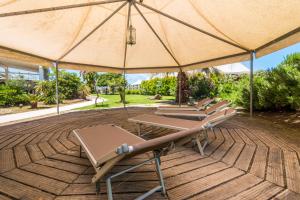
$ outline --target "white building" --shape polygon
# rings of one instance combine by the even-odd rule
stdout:
[[[221,73],[234,75],[249,74],[250,72],[250,71],[244,64],[240,63],[232,63],[234,64],[219,65],[221,66],[212,67]]]

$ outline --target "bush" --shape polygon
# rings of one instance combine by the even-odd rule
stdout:
[[[59,99],[61,103],[65,99],[71,99],[78,98],[82,95],[86,95],[88,91],[87,92],[87,88],[83,88],[82,84],[79,77],[75,73],[71,73],[64,71],[60,71],[59,73],[59,77],[58,81],[59,85]],[[54,75],[52,74],[51,76],[52,80],[48,81],[40,81],[35,88],[36,91],[38,95],[40,95],[42,101],[46,104],[55,104],[56,102],[56,81]]]
[[[175,95],[177,82],[176,79],[176,77],[167,77],[167,76],[163,78],[155,78],[148,80],[142,82],[140,92],[141,90],[141,94],[146,95],[153,95],[158,94],[167,96],[170,95]]]
[[[212,80],[208,78],[202,73],[192,75],[189,79],[190,91],[191,98],[192,97],[195,99],[200,99],[213,96],[213,92],[215,89],[215,87]]]
[[[56,102],[56,85],[55,81],[40,81],[37,85],[35,89],[36,89],[37,94],[39,95],[41,100],[46,104],[55,104]],[[61,103],[65,98],[65,97],[60,91],[59,96],[60,94],[59,99]]]
[[[77,73],[72,73],[64,71],[61,71],[59,75],[59,89],[60,93],[64,94],[66,100],[67,99],[72,99],[80,97],[78,92],[81,85],[81,83],[80,78],[75,74]]]
[[[29,104],[29,98],[27,94],[26,94],[22,84],[20,83],[23,83],[23,80],[19,81],[17,80],[13,80],[15,81],[9,81],[5,84],[1,84],[0,87],[0,106],[12,106],[22,104]]]
[[[253,92],[253,106],[254,110],[270,110],[274,111],[283,110],[295,110],[300,108],[300,53],[292,54],[286,57],[285,60],[276,67],[265,71],[259,71],[254,73]],[[214,73],[213,73],[209,79],[202,74],[198,74],[190,77],[190,87],[192,96],[197,99],[207,97],[218,97],[229,100],[235,105],[241,106],[249,110],[250,98],[250,83],[248,75],[243,75],[239,77]]]
[[[86,99],[87,96],[91,94],[91,90],[90,87],[85,84],[84,84],[80,85],[80,86],[78,90],[78,94],[79,98],[84,99]]]
[[[126,90],[126,94],[134,94],[138,95],[141,94],[141,91],[137,89],[134,89],[130,90]]]

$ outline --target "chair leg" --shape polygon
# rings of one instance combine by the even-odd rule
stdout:
[[[202,156],[204,156],[203,146],[202,145],[199,138],[199,134],[197,137],[196,135],[196,141],[199,151]]]
[[[107,196],[108,200],[113,200],[112,189],[111,182],[111,178],[107,178],[106,182],[107,188]]]
[[[99,179],[96,183],[96,195],[99,195],[100,193],[100,181]]]
[[[80,144],[79,148],[80,147],[79,152],[79,156],[81,159],[82,155],[82,148]]]
[[[137,123],[137,128],[138,136],[141,136],[141,124],[139,123]]]
[[[155,160],[156,169],[159,179],[160,184],[162,189],[162,191],[161,191],[163,195],[166,195],[166,191],[163,178],[162,172],[160,166],[160,158],[158,157],[156,157]]]

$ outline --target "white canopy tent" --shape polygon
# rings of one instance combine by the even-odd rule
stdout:
[[[207,67],[247,60],[251,59],[251,81],[253,77],[253,54],[259,57],[296,43],[300,41],[300,0],[232,0],[228,1],[214,0],[78,0],[45,0],[41,1],[29,0],[18,1],[6,0],[0,0],[0,58],[13,59],[45,66],[51,66],[54,62],[56,67],[92,71],[137,73],[156,72],[167,72]],[[135,39],[133,31],[129,31],[129,27],[134,27],[136,31],[136,44],[128,46],[128,36]],[[250,109],[252,114],[252,103]]]

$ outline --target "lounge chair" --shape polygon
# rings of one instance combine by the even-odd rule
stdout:
[[[149,114],[139,115],[135,117],[129,118],[128,121],[137,124],[138,134],[139,136],[143,136],[145,135],[141,135],[141,125],[147,125],[159,127],[163,128],[167,128],[177,130],[186,130],[199,126],[200,123],[204,122],[207,124],[205,128],[211,128],[220,123],[228,119],[234,115],[236,114],[236,110],[232,108],[228,108],[220,111],[218,111],[202,120],[201,122],[197,121],[182,119],[173,118],[161,116],[151,115]],[[208,139],[207,132],[205,131],[203,132],[204,136],[204,144],[201,144],[200,137],[195,140],[197,144],[199,151],[201,155],[204,155],[204,149],[208,143]],[[198,137],[200,136],[199,134]]]
[[[200,100],[196,105],[192,106],[183,106],[179,107],[178,105],[170,106],[160,106],[156,109],[161,110],[186,110],[197,111],[204,110],[208,105],[214,101],[214,99],[207,98]]]
[[[221,101],[213,105],[205,110],[201,111],[193,110],[157,110],[154,114],[166,116],[181,117],[196,117],[200,119],[201,119],[215,112],[223,109],[230,105],[230,102],[226,101]]]
[[[153,139],[147,141],[117,126],[111,125],[101,125],[75,130],[73,132],[81,144],[80,149],[83,148],[94,168],[96,172],[95,176],[92,179],[92,183],[96,183],[96,191],[99,192],[100,188],[100,179],[104,177],[117,163],[126,158],[129,158],[139,154],[140,154],[152,151],[154,157],[139,164],[124,170],[118,173],[111,175],[106,178],[107,191],[108,199],[113,199],[111,181],[114,178],[132,170],[138,167],[140,167],[150,162],[154,161],[159,179],[161,185],[155,187],[139,197],[138,199],[143,199],[157,191],[160,191],[164,194],[166,194],[162,173],[160,167],[160,156],[172,149],[175,145],[179,145],[185,142],[186,138],[190,138],[199,134],[199,132],[209,127],[218,116],[211,116],[210,120],[204,120],[197,123],[197,125],[192,128]]]

